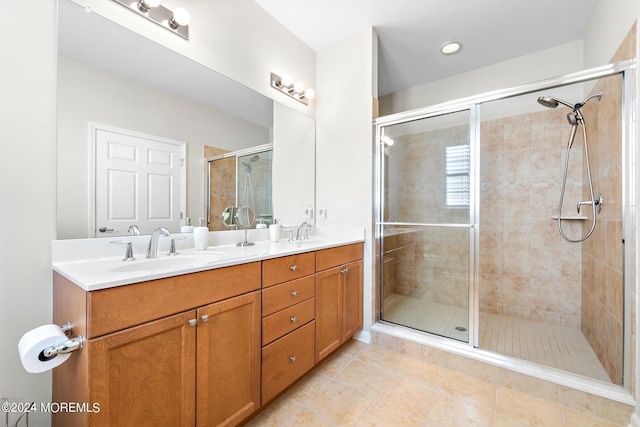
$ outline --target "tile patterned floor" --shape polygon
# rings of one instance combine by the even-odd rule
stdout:
[[[274,426],[314,427],[319,426],[370,426],[399,427],[420,426],[427,427],[466,426],[517,427],[529,426],[552,427],[623,427],[628,420],[629,412],[622,411],[615,405],[601,410],[600,417],[574,409],[582,407],[580,403],[570,407],[548,400],[502,385],[435,364],[417,357],[392,351],[375,345],[369,345],[351,340],[317,366],[296,384],[246,424],[251,427]]]
[[[580,330],[510,317],[480,313],[479,346],[482,349],[574,373],[610,383],[610,379]],[[463,341],[468,343],[468,334],[454,329],[458,325],[467,326],[467,310],[393,294],[385,308],[384,316],[385,320]]]

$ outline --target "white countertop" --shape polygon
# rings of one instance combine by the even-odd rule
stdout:
[[[237,246],[235,242],[244,241],[244,232],[210,232],[209,239],[210,245],[203,251],[194,251],[192,234],[171,234],[171,238],[181,239],[176,241],[177,256],[167,256],[170,238],[161,237],[159,241],[157,259],[145,259],[145,249],[150,236],[129,236],[106,238],[52,241],[52,269],[70,280],[86,291],[91,291],[140,282],[235,265],[355,243],[364,241],[364,228],[356,227],[331,227],[321,228],[315,227],[308,240],[290,242],[285,238],[277,242],[268,241],[268,233],[263,230],[249,230],[249,241],[255,241],[255,246]],[[135,261],[123,261],[126,245],[122,244],[112,244],[113,241],[129,241],[133,242]]]

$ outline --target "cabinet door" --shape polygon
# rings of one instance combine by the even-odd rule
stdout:
[[[196,312],[192,310],[108,335],[89,342],[90,401],[100,403],[100,412],[92,414],[91,425],[110,426],[193,426],[195,421],[195,372],[196,328],[189,325],[189,320],[195,319]]]
[[[342,268],[338,267],[317,273],[316,278],[316,337],[315,348],[316,356],[315,363],[319,362],[340,346],[342,335],[342,318],[343,302],[341,284]]]
[[[260,393],[261,307],[260,290],[209,305],[198,310],[197,349],[197,426],[236,425],[260,407]]]
[[[346,265],[340,270],[343,277],[343,294],[344,298],[343,313],[343,329],[341,342],[344,342],[351,338],[356,332],[362,329],[363,315],[363,261],[356,261]]]

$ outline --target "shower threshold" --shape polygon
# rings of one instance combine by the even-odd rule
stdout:
[[[519,359],[608,383],[612,382],[595,354],[579,329],[511,317],[480,312],[479,348],[494,353]],[[396,324],[464,342],[468,342],[468,334],[464,328],[468,323],[468,310],[400,295],[394,294],[385,301],[384,321]]]

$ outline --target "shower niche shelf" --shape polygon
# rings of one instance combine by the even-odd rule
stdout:
[[[563,220],[576,220],[581,221],[586,220],[589,218],[585,216],[561,216],[560,219]],[[554,215],[550,217],[552,220],[556,220],[558,219],[558,215]]]

